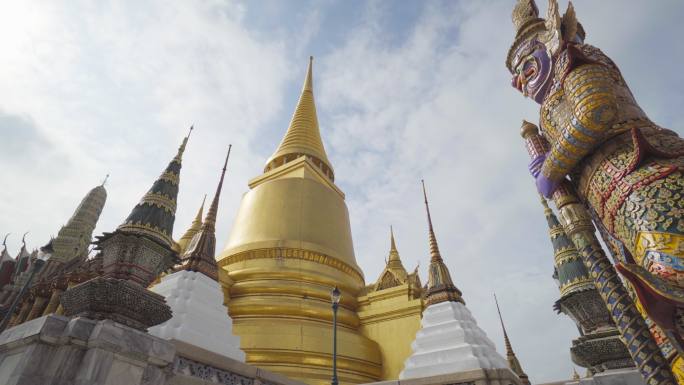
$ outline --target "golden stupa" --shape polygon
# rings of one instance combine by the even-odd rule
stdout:
[[[310,59],[302,92],[286,134],[276,151],[266,162],[264,173],[249,182],[249,191],[244,195],[225,249],[216,258],[221,269],[220,278],[229,312],[234,322],[233,333],[239,336],[247,363],[314,385],[330,384],[332,360],[332,315],[330,299],[331,288],[336,286],[343,292],[338,314],[338,376],[341,384],[367,383],[383,379],[396,378],[410,349],[410,344],[419,327],[422,305],[420,284],[416,274],[399,274],[391,284],[366,286],[363,273],[356,263],[349,219],[344,193],[334,184],[334,172],[321,140],[313,94],[312,64]],[[393,245],[391,263],[397,265],[398,253]],[[384,290],[384,295],[373,295],[377,290]]]

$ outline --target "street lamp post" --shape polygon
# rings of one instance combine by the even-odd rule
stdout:
[[[337,357],[337,312],[340,300],[341,294],[340,290],[335,286],[331,293],[331,298],[333,313],[333,374],[332,378],[331,385],[338,385],[337,371],[337,367],[336,363]]]
[[[20,291],[14,299],[6,314],[4,318],[0,324],[0,333],[4,332],[16,308],[21,301],[25,293],[30,286],[35,275],[41,270],[43,266],[51,254],[40,252],[37,257],[33,264],[29,275],[25,283],[22,287]]]

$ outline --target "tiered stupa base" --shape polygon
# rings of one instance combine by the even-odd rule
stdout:
[[[169,340],[182,341],[239,361],[245,362],[245,354],[240,348],[240,338],[232,333],[232,320],[223,304],[223,294],[219,283],[201,273],[190,271],[182,270],[161,278],[161,282],[150,289],[152,291],[165,297],[167,303],[171,308],[173,315],[169,321],[149,329],[150,334]]]
[[[496,350],[493,343],[479,327],[468,309],[461,302],[442,302],[428,306],[423,315],[421,326],[412,345],[413,353],[406,361],[404,369],[400,375],[400,379],[427,377],[483,369],[509,368],[506,361]]]

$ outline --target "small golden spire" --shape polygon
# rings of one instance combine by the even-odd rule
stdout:
[[[494,297],[503,332],[506,351],[507,359],[510,368],[520,379],[523,385],[530,385],[529,379],[526,373],[524,372],[520,363],[514,352],[508,336],[506,330],[502,317],[497,298],[494,292]]]
[[[209,226],[213,229],[215,225],[216,221],[219,200],[226,171],[228,162],[233,144],[229,144],[229,146],[223,167],[222,172],[218,186],[209,209],[202,226],[203,229]]]
[[[426,191],[424,180],[421,179],[422,186],[424,195],[424,201],[426,209],[429,228],[429,237],[430,247],[431,261],[442,261],[442,259],[438,246],[432,223]]]
[[[401,261],[394,236],[392,226],[390,226],[390,238],[391,242],[389,256],[386,262],[387,268],[392,270],[396,276],[400,277],[402,280],[406,278],[407,274],[408,274]]]
[[[267,160],[264,172],[294,160],[302,156],[308,156],[332,180],[335,180],[331,165],[327,157],[321,137],[319,127],[313,93],[313,82],[312,67],[313,57],[310,57],[305,79],[300,97],[287,131],[278,148],[272,156]]]
[[[391,224],[390,228],[391,236],[391,251],[397,251],[395,240],[393,232],[393,228]]]
[[[447,267],[444,263],[439,250],[433,228],[426,191],[424,180],[421,180],[424,196],[424,200],[427,214],[429,229],[429,239],[431,259],[428,269],[428,277],[426,297],[426,306],[446,301],[465,303],[462,298],[462,294],[458,288],[454,285]]]
[[[182,236],[177,242],[179,249],[179,254],[183,254],[193,236],[199,232],[202,226],[203,211],[207,195],[205,194],[201,205],[195,217],[190,226]]]

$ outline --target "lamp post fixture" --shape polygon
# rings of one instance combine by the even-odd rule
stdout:
[[[335,286],[331,293],[331,298],[333,313],[333,374],[332,378],[331,385],[338,385],[337,371],[337,367],[336,363],[337,357],[337,312],[341,296],[340,290]]]
[[[42,268],[50,256],[50,253],[45,253],[41,251],[38,255],[36,259],[32,264],[30,273],[26,281],[17,295],[14,299],[7,312],[4,318],[0,324],[0,333],[4,332],[16,308],[21,301],[25,293],[30,286],[34,277]]]

